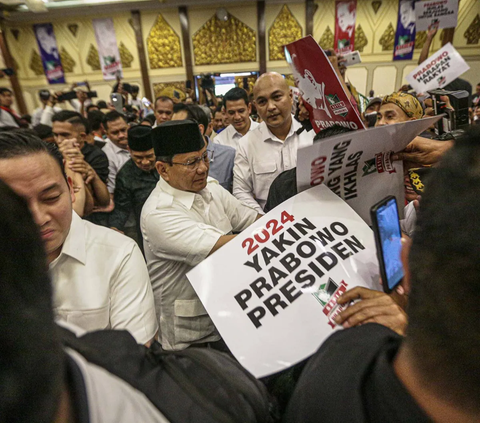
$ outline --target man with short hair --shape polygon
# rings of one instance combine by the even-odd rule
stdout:
[[[240,141],[237,150],[235,161],[233,191],[234,196],[244,204],[253,208],[262,214],[266,202],[270,186],[274,179],[282,172],[296,166],[298,149],[312,144],[313,135],[305,131],[298,134],[301,124],[292,117],[291,110],[293,100],[290,90],[282,75],[273,72],[263,74],[256,82],[254,89],[254,100],[257,111],[263,122],[253,130],[248,132]]]
[[[155,168],[155,163],[156,159],[152,144],[151,135],[151,127],[139,125],[129,129],[128,134],[128,148],[131,158],[120,170],[117,175],[114,196],[115,207],[109,217],[109,225],[118,230],[124,231],[126,222],[132,212],[135,217],[136,240],[143,252],[143,241],[140,226],[140,218],[143,205],[159,180],[159,175]]]
[[[49,125],[51,126],[51,116],[55,113],[62,111],[61,107],[55,107],[51,99],[52,95],[51,95],[49,90],[45,89],[39,91],[39,98],[41,106],[36,109],[35,110],[32,116],[32,126],[34,127],[40,124]],[[45,113],[47,107],[52,108],[51,112]]]
[[[215,111],[213,118],[213,128],[214,132],[218,134],[224,130],[225,129],[224,122],[224,118],[222,110],[222,108],[220,105]]]
[[[105,146],[106,142],[103,137],[106,133],[103,124],[104,117],[104,113],[103,113],[98,110],[89,111],[87,117],[93,137],[93,141],[95,146],[102,148]]]
[[[55,137],[55,141],[65,158],[68,159],[67,166],[75,172],[81,173],[88,188],[93,196],[94,204],[100,207],[108,205],[109,199],[106,183],[106,179],[108,172],[108,161],[106,156],[101,149],[87,143],[86,139],[89,132],[88,122],[78,112],[63,110],[52,117],[53,128],[52,129]],[[81,153],[75,152],[75,146],[78,147]]]
[[[164,350],[182,350],[194,344],[221,348],[218,343],[220,336],[186,276],[187,272],[234,237],[231,232],[240,232],[256,220],[257,214],[254,210],[244,206],[214,180],[208,177],[210,154],[197,122],[192,120],[183,120],[163,123],[152,130],[152,140],[157,160],[155,166],[160,176],[160,180],[143,207],[141,218],[141,227],[144,240],[145,254],[155,296],[157,313],[160,325],[160,341]]]
[[[128,129],[128,125],[124,115],[116,111],[111,111],[105,114],[103,122],[107,137],[106,140],[106,145],[102,148],[108,158],[109,166],[108,182],[107,183],[108,190],[112,198],[114,193],[116,181],[116,176],[125,163],[130,159],[130,155],[128,151],[128,138],[127,133]]]
[[[480,132],[476,130],[457,142],[436,167],[422,196],[415,234],[410,242],[403,242],[402,260],[405,272],[404,285],[409,294],[407,331],[404,339],[385,327],[372,323],[364,324],[358,327],[335,332],[309,361],[302,373],[286,413],[285,422],[318,422],[321,415],[321,421],[378,422],[480,422],[480,364],[477,353],[480,330],[478,323],[478,304],[480,300],[480,250],[478,246],[480,227],[478,218],[480,182]]]
[[[0,87],[0,127],[17,127],[15,128],[24,127],[28,127],[28,123],[21,118],[11,107],[14,101],[13,92],[9,89],[5,87]]]
[[[235,148],[213,143],[209,137],[205,134],[205,130],[208,126],[208,118],[205,111],[201,106],[195,105],[187,105],[180,103],[174,107],[175,112],[173,116],[172,120],[181,120],[190,119],[196,121],[207,145],[207,151],[211,152],[212,158],[209,163],[209,176],[217,180],[221,185],[231,193],[233,181],[233,169],[235,157]],[[206,107],[209,114],[210,110]]]
[[[424,115],[423,109],[420,103],[416,97],[410,94],[403,92],[396,92],[392,94],[385,96],[382,101],[379,109],[377,112],[377,121],[375,125],[377,127],[413,120],[421,119]]]
[[[157,97],[154,103],[154,111],[156,122],[155,126],[168,121],[172,119],[173,114],[173,110],[174,104],[171,98],[165,96]]]
[[[71,181],[65,177],[61,163],[52,156],[44,143],[37,137],[25,132],[14,132],[0,134],[0,178],[18,194],[25,198],[38,228],[44,245],[54,289],[54,311],[57,316],[88,331],[100,329],[126,329],[142,344],[151,343],[157,330],[152,290],[141,252],[133,241],[109,229],[103,228],[81,219],[72,209],[73,193]]]
[[[250,131],[255,129],[259,124],[255,122],[250,118],[251,108],[251,104],[249,104],[248,95],[244,88],[236,87],[228,91],[225,95],[223,101],[225,106],[225,110],[230,122],[230,123],[215,139],[215,143],[228,146],[237,149],[238,145],[238,141]]]

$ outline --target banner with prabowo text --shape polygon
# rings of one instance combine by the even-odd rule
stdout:
[[[101,19],[93,19],[93,25],[98,48],[99,58],[102,70],[104,80],[112,80],[117,78],[115,77],[123,77],[122,66],[116,38],[113,20],[110,18],[103,18]]]
[[[443,47],[427,59],[410,73],[405,77],[408,82],[418,94],[425,93],[430,90],[444,87],[470,69],[470,67],[456,50],[450,42]]]
[[[395,36],[394,53],[393,60],[411,60],[413,56],[416,32],[415,17],[415,0],[401,0],[399,3],[398,17],[397,22],[397,28]]]
[[[421,1],[416,3],[416,25],[417,31],[424,31],[429,30],[432,28],[442,29],[447,28],[453,28],[457,26],[458,14],[458,6],[459,0],[428,0],[426,1]]]
[[[34,31],[39,49],[45,74],[49,84],[65,83],[65,76],[58,50],[56,39],[54,32],[53,25],[49,22],[44,24],[37,24],[33,25]]]
[[[403,163],[399,161],[391,162],[391,154],[402,150],[417,136],[439,120],[441,116],[417,120],[352,132],[324,139],[310,146],[297,150],[297,187],[299,192],[317,185],[324,184],[349,204],[367,224],[371,225],[370,212],[371,206],[380,201],[388,195],[395,195],[401,216],[404,208],[404,184]]]
[[[334,45],[334,49],[337,54],[346,54],[354,51],[355,26],[356,22],[356,14],[357,0],[336,0],[335,5],[335,26]]]
[[[233,354],[242,365],[258,379],[285,369],[310,356],[334,330],[339,329],[332,319],[346,307],[337,305],[336,300],[342,293],[356,286],[361,286],[380,290],[377,260],[373,232],[351,208],[325,186],[319,186],[299,194],[283,203],[257,221],[231,241],[194,268],[186,275],[221,335]]]
[[[363,129],[364,125],[358,113],[357,108],[352,105],[349,99],[351,93],[346,93],[330,61],[321,48],[310,35],[285,46],[286,59],[292,70],[296,85],[300,89],[304,104],[310,114],[310,120],[316,133],[335,124],[354,129]]]

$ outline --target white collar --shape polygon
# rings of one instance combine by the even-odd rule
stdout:
[[[191,209],[193,205],[196,195],[201,196],[208,204],[212,199],[212,195],[206,186],[204,189],[197,193],[190,192],[177,189],[168,184],[161,176],[158,183],[162,191],[163,191],[171,196],[184,205],[187,209]],[[208,177],[207,182],[209,178]]]
[[[50,266],[54,265],[60,258],[64,254],[69,256],[78,261],[84,265],[86,264],[86,257],[85,234],[84,222],[82,220],[76,213],[76,212],[72,210],[72,219],[70,227],[69,232],[63,244],[62,249],[59,256],[50,264]]]
[[[269,129],[265,122],[262,122],[259,127],[260,132],[261,130],[263,140],[264,142],[268,140],[270,140],[283,143],[290,137],[295,134],[295,133],[301,126],[301,124],[295,119],[293,115],[292,116],[292,120],[290,128],[285,140],[282,140],[275,136]]]

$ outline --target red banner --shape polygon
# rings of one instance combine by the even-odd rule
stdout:
[[[335,20],[335,28],[334,49],[337,54],[345,54],[354,51],[355,26],[356,20],[356,12],[357,0],[337,0],[335,4],[336,13]]]
[[[350,93],[346,93],[330,61],[324,52],[310,35],[285,46],[286,59],[292,70],[296,85],[300,89],[305,106],[310,114],[310,120],[316,133],[336,124],[356,130],[365,128],[356,108],[350,103]]]

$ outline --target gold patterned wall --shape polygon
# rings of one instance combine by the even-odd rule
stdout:
[[[256,32],[251,28],[229,13],[226,21],[221,21],[215,14],[192,36],[194,61],[195,65],[227,64],[231,63],[252,62],[256,61]]]
[[[186,89],[185,82],[179,81],[175,81],[177,82],[173,82],[155,83],[153,84],[154,92],[155,97],[165,96],[182,101],[186,98]]]
[[[180,67],[183,65],[180,43],[180,38],[173,29],[166,21],[163,16],[159,14],[154,25],[150,31],[147,40],[147,49],[151,69],[169,68]]]
[[[281,10],[274,21],[268,32],[269,52],[269,60],[285,60],[284,46],[301,38],[303,33],[302,28],[291,12],[287,5],[283,5]]]

